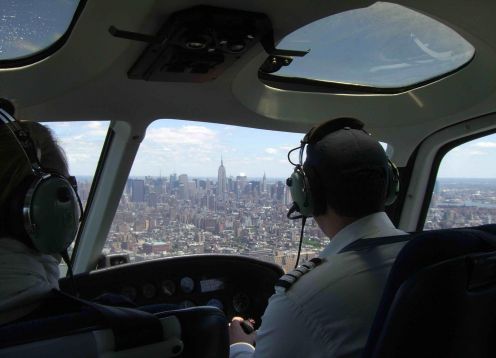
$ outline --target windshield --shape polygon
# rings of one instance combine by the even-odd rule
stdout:
[[[287,211],[292,201],[284,180],[294,171],[286,158],[288,150],[298,146],[303,134],[298,134],[246,128],[225,125],[162,119],[155,121],[148,129],[135,160],[104,248],[104,253],[127,253],[133,262],[172,256],[195,254],[232,254],[247,255],[275,263],[288,270],[294,266],[300,237],[300,221],[291,221],[286,218]],[[328,240],[313,221],[309,220],[306,225],[302,259],[312,258],[327,244]]]

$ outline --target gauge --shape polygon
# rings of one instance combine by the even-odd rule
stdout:
[[[195,303],[189,300],[183,300],[185,301],[181,301],[179,304],[181,308],[188,308],[195,307],[196,305]]]
[[[181,279],[180,284],[181,290],[185,293],[191,293],[194,289],[195,284],[194,283],[193,279],[189,277],[185,277]]]
[[[223,304],[219,299],[213,298],[206,303],[207,306],[212,306],[220,309],[221,310],[225,309]]]
[[[171,280],[166,280],[162,281],[162,289],[163,293],[167,296],[173,296],[176,290],[176,286],[175,283]]]
[[[250,299],[248,295],[244,293],[238,293],[234,295],[233,300],[233,306],[235,310],[239,313],[244,313],[249,309],[250,305]]]
[[[132,301],[133,301],[136,299],[137,295],[137,289],[132,286],[124,286],[121,290],[121,294],[127,297]]]
[[[153,284],[149,283],[147,283],[143,285],[142,289],[142,293],[145,298],[150,299],[154,298],[156,294],[156,288]]]

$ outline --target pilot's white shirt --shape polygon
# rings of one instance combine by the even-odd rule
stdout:
[[[262,318],[262,324],[257,332],[256,349],[248,343],[238,343],[231,345],[230,358],[260,357],[264,358],[319,357],[360,357],[366,341],[391,266],[404,242],[378,246],[372,250],[339,252],[357,239],[402,235],[406,233],[396,228],[383,211],[362,218],[345,227],[334,236],[329,244],[320,255],[324,262],[301,277],[287,290],[277,287]]]

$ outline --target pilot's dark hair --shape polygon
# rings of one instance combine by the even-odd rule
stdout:
[[[328,134],[316,143],[307,145],[307,158],[304,164],[304,170],[308,178],[311,194],[315,202],[314,217],[324,214],[331,207],[338,215],[353,218],[359,218],[377,212],[384,211],[387,191],[388,175],[388,160],[385,152],[379,142],[362,130],[346,128]]]

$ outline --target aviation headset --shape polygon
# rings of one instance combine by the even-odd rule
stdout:
[[[325,211],[325,194],[318,198],[314,197],[311,193],[309,175],[316,178],[316,175],[305,172],[303,165],[303,157],[305,146],[317,143],[327,135],[342,129],[353,129],[360,130],[369,135],[371,135],[363,129],[364,125],[361,121],[351,118],[339,118],[314,127],[307,133],[301,141],[301,145],[293,149],[288,152],[288,161],[296,167],[291,176],[287,179],[286,183],[289,187],[293,201],[293,205],[288,212],[288,218],[292,219],[296,219],[313,216],[318,209]],[[399,191],[399,173],[397,167],[388,157],[387,162],[387,172],[386,197],[385,204],[390,205],[394,202]],[[291,161],[290,155],[294,150],[299,150],[299,162],[296,164]],[[319,185],[315,179],[311,181],[313,185]],[[301,214],[296,216],[291,216],[296,211]],[[307,171],[312,170],[310,167]]]
[[[38,251],[44,254],[64,253],[76,236],[83,206],[77,193],[77,185],[74,177],[67,178],[59,173],[43,169],[38,159],[36,147],[28,132],[23,129],[11,114],[0,107],[0,121],[4,123],[12,134],[26,158],[30,166],[32,174],[22,181],[7,201],[3,209],[3,215],[1,219],[4,223],[5,230],[16,238],[24,240]]]

